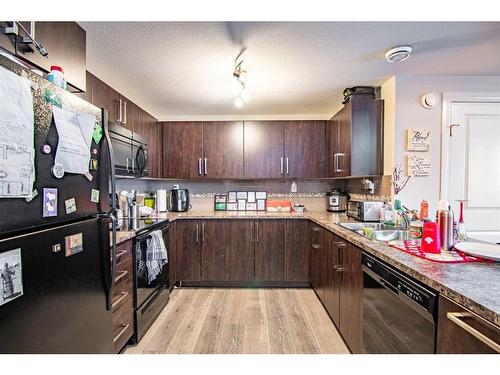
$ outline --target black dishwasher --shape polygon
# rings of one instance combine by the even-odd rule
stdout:
[[[364,282],[363,299],[363,352],[369,354],[375,353],[392,354],[430,354],[435,352],[437,297],[436,293],[408,278],[386,264],[363,252],[362,265]]]

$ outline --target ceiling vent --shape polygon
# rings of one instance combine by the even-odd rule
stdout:
[[[409,46],[400,46],[389,49],[385,54],[385,57],[387,61],[391,63],[396,62],[400,62],[405,60],[409,58],[412,51],[412,48]]]

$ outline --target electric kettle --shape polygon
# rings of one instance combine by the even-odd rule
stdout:
[[[174,185],[174,189],[170,190],[170,211],[175,212],[184,212],[188,211],[191,207],[189,197],[189,189],[178,189],[178,185]]]

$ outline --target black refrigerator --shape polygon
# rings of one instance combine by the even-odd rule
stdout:
[[[0,353],[113,353],[113,345],[111,301],[114,275],[115,226],[110,201],[112,166],[112,155],[107,134],[107,116],[106,112],[67,92],[19,65],[0,55],[0,69],[7,69],[30,80],[34,110],[35,178],[34,187],[38,193],[31,201],[21,198],[0,198],[0,258],[3,262],[0,266]],[[51,170],[58,145],[58,134],[52,114],[53,105],[89,114],[95,115],[97,129],[101,126],[103,130],[101,139],[93,139],[91,145],[90,176],[66,173],[62,178],[56,178]],[[43,217],[45,189],[57,189],[57,216]],[[66,210],[66,201],[74,203],[72,209]],[[95,191],[100,192],[97,200]]]

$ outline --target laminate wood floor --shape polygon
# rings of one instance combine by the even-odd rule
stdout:
[[[224,354],[307,354],[318,353],[329,354],[340,353],[344,354],[349,352],[340,335],[312,289],[196,288],[182,288],[173,290],[169,303],[138,345],[126,349],[125,354],[207,354],[211,353]]]

